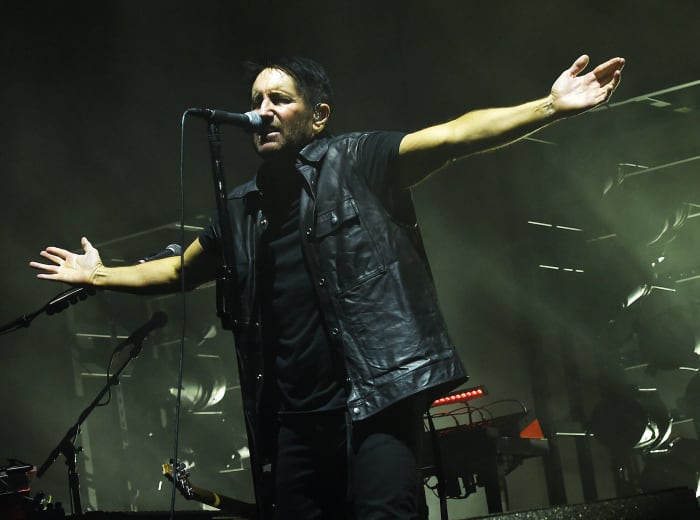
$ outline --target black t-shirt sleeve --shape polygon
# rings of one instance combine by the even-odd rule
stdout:
[[[410,190],[402,188],[400,183],[399,156],[400,143],[406,134],[402,132],[373,132],[364,135],[358,144],[358,155],[357,172],[361,175],[372,193],[376,196],[384,208],[396,221],[408,226],[416,225],[416,218]]]
[[[219,227],[218,216],[216,216],[210,220],[209,226],[206,226],[198,238],[201,246],[203,250],[210,254],[220,254]]]
[[[399,180],[399,146],[406,133],[400,132],[389,132],[382,131],[365,134],[358,144],[358,173],[363,176],[371,191],[385,203],[395,198],[396,192],[400,189]]]

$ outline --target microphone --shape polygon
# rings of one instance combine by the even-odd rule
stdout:
[[[129,337],[131,339],[144,337],[154,330],[161,328],[167,324],[168,318],[167,314],[161,311],[157,311],[152,315],[151,319],[136,330],[131,333]]]
[[[197,108],[192,108],[187,110],[188,113],[206,119],[210,122],[228,124],[242,128],[249,131],[253,131],[261,128],[263,123],[260,115],[253,111],[242,113],[233,113],[220,110]]]
[[[161,311],[156,311],[152,316],[150,320],[131,333],[126,340],[116,348],[116,352],[120,351],[128,345],[133,344],[136,346],[140,346],[141,342],[153,331],[166,325],[168,321],[168,315]]]
[[[143,258],[138,261],[139,264],[148,262],[159,259],[164,258],[181,255],[182,251],[182,247],[178,244],[169,244],[164,250],[154,253]]]

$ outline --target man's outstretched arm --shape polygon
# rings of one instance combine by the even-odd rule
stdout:
[[[607,101],[619,83],[625,60],[619,57],[608,60],[586,74],[581,74],[589,62],[588,56],[582,55],[555,81],[548,96],[515,106],[471,111],[451,121],[414,132],[405,136],[400,145],[400,165],[401,185],[405,188],[412,187],[452,161],[472,154],[500,147],[522,138],[555,121],[584,112]]]
[[[85,285],[126,292],[139,293],[158,293],[173,292],[180,289],[181,257],[176,256],[124,267],[108,267],[103,264],[98,251],[84,236],[80,241],[84,254],[77,254],[62,248],[49,246],[39,254],[50,263],[30,262],[30,266],[40,271],[37,277],[41,279],[63,282],[73,285]],[[184,252],[185,278],[188,290],[215,278],[216,270],[215,262],[205,253],[197,239]]]

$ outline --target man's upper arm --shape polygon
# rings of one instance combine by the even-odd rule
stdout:
[[[400,146],[401,184],[404,188],[411,187],[452,161],[472,154],[497,148],[515,141],[556,120],[556,115],[552,110],[550,96],[514,106],[475,110],[466,113],[451,121],[414,132],[405,136]]]
[[[402,140],[399,149],[399,166],[400,186],[405,189],[409,188],[419,183],[436,171],[443,167],[452,159],[448,142],[448,131],[446,125],[438,125],[407,134]]]
[[[184,253],[185,275],[188,288],[192,288],[215,279],[219,263],[214,255],[202,247],[198,237],[188,246]]]

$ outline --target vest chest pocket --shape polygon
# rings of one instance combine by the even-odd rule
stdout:
[[[317,217],[315,238],[318,244],[321,267],[324,273],[335,278],[334,280],[337,293],[341,293],[362,284],[366,280],[384,272],[384,267],[381,255],[376,243],[361,217],[354,199],[349,198],[342,201],[336,208],[319,213]]]

